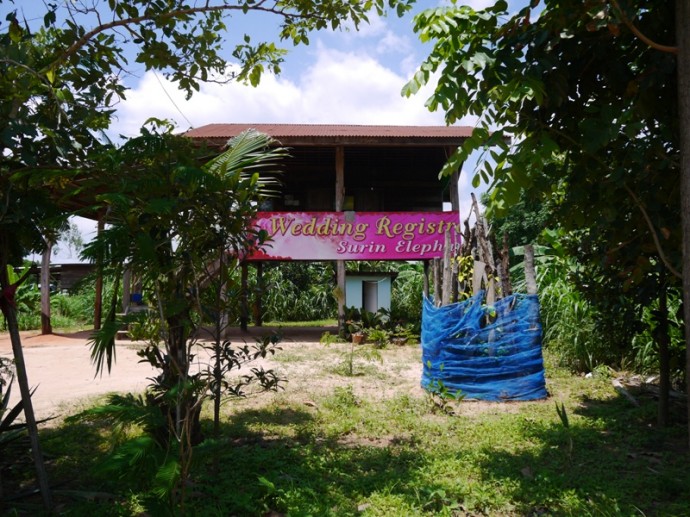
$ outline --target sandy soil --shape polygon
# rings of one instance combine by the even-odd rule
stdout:
[[[116,362],[110,372],[95,377],[95,368],[91,363],[88,343],[89,331],[70,334],[55,334],[43,336],[35,332],[22,332],[22,342],[30,385],[37,388],[32,398],[37,419],[57,417],[57,421],[97,397],[110,392],[142,392],[155,372],[148,364],[140,363],[136,351],[144,345],[127,341],[117,341]],[[358,369],[370,369],[367,375],[349,377],[333,374],[333,370],[345,363],[349,344],[322,345],[318,340],[324,331],[335,331],[328,328],[308,329],[281,329],[283,337],[277,357],[260,362],[266,368],[273,368],[282,376],[288,379],[283,395],[288,394],[309,403],[317,394],[330,391],[338,384],[344,383],[363,396],[386,397],[402,392],[417,396],[424,396],[420,386],[421,366],[419,348],[414,346],[396,347],[382,351],[383,362],[360,361],[356,364]],[[254,343],[255,337],[273,330],[252,328],[248,334],[237,330],[228,338],[235,343]],[[6,332],[0,335],[0,356],[12,357],[11,343]],[[12,400],[19,400],[19,390],[15,383],[12,389]],[[204,353],[198,353],[198,362],[204,362]]]
[[[61,416],[68,407],[102,394],[123,391],[142,391],[148,383],[147,378],[152,375],[153,369],[145,364],[140,364],[134,347],[128,343],[119,343],[116,353],[116,363],[109,374],[105,373],[101,376],[95,376],[95,368],[91,363],[89,347],[87,345],[89,331],[70,334],[55,334],[43,336],[34,332],[21,332],[24,355],[30,386],[37,388],[32,398],[36,419],[42,419]],[[0,335],[0,356],[13,357],[10,339],[6,332]],[[12,388],[12,401],[19,400],[19,389],[15,382]]]

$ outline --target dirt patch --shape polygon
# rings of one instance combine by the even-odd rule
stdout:
[[[38,419],[59,417],[72,412],[75,406],[79,406],[101,395],[112,392],[131,391],[136,392],[143,391],[149,382],[147,378],[156,372],[149,366],[139,362],[135,347],[128,343],[119,343],[116,352],[116,361],[110,373],[106,371],[100,376],[96,376],[96,371],[91,361],[90,352],[88,345],[89,331],[72,334],[53,334],[43,336],[33,332],[21,333],[24,359],[26,364],[29,384],[36,389],[32,399],[35,414]],[[9,336],[4,332],[0,337],[0,356],[13,357]],[[14,381],[11,401],[19,400],[19,389]]]
[[[246,333],[236,330],[228,337],[232,342],[252,344],[261,336],[276,330],[282,334],[281,350],[274,356],[251,365],[274,369],[282,378],[287,379],[284,392],[249,398],[242,406],[271,404],[286,396],[312,407],[319,398],[333,393],[336,387],[348,387],[355,396],[373,401],[393,398],[402,395],[416,398],[426,396],[420,385],[422,371],[421,352],[418,345],[393,346],[380,350],[381,360],[368,359],[356,349],[352,366],[354,375],[348,375],[350,363],[350,347],[349,343],[321,344],[318,340],[325,331],[335,332],[331,327],[305,329],[279,329],[271,328],[251,329]],[[22,340],[29,381],[36,389],[33,399],[35,413],[39,419],[57,417],[55,423],[62,417],[73,413],[96,398],[112,392],[142,392],[151,381],[147,380],[157,373],[147,363],[140,363],[136,351],[144,345],[127,341],[117,341],[116,361],[110,372],[96,377],[88,345],[90,330],[69,334],[54,334],[43,336],[35,332],[22,332]],[[456,409],[456,414],[467,416],[489,412],[514,412],[519,404],[465,401]],[[0,335],[0,356],[12,357],[11,343],[6,332]],[[207,352],[197,349],[196,368],[205,366],[208,356]],[[19,389],[13,385],[12,400],[19,400]]]

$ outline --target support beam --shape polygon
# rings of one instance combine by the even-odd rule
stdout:
[[[458,184],[460,175],[460,171],[454,171],[451,177],[450,186],[450,197],[451,207],[454,212],[458,214],[459,222],[460,222],[461,213],[459,215],[459,210],[460,206],[459,199]]]
[[[95,293],[94,298],[94,322],[93,320],[94,330],[100,330],[102,323],[102,310],[103,288],[103,259],[100,255],[97,260],[96,269]],[[103,217],[99,217],[97,224],[97,235],[100,235],[104,228],[104,224]]]
[[[47,237],[45,242],[46,246],[42,255],[41,278],[40,298],[41,300],[41,335],[52,334],[51,314],[50,307],[50,266],[53,243]]]
[[[122,312],[125,313],[129,312],[130,305],[131,301],[131,294],[132,274],[131,265],[126,265],[123,273],[122,286]]]
[[[430,260],[423,260],[423,294],[425,298],[429,298],[429,272]]]
[[[335,211],[339,212],[343,210],[345,195],[345,186],[344,169],[345,165],[344,146],[337,146],[335,156],[335,170],[336,174],[335,191]],[[338,304],[338,322],[339,330],[343,331],[345,326],[346,288],[346,274],[345,261],[339,260],[336,264],[337,290],[338,294],[337,298]]]
[[[248,290],[248,262],[241,262],[241,276],[240,299],[240,327],[242,331],[248,331],[249,313]]]
[[[255,265],[256,269],[256,286],[257,286],[253,303],[253,317],[254,325],[258,327],[262,327],[262,297],[264,292],[263,271],[263,262],[258,261]]]

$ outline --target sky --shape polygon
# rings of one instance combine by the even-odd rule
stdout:
[[[132,75],[124,79],[130,88],[124,101],[118,105],[116,117],[110,131],[111,135],[135,136],[143,123],[150,117],[171,119],[181,131],[211,123],[310,123],[400,125],[445,125],[443,113],[430,113],[424,105],[430,93],[428,89],[410,98],[401,97],[401,90],[427,55],[429,47],[421,44],[412,29],[413,13],[440,5],[439,0],[419,0],[412,12],[399,19],[394,15],[384,18],[372,16],[369,25],[362,25],[359,31],[350,30],[317,32],[310,37],[310,46],[290,47],[279,77],[265,74],[257,88],[237,83],[221,84],[214,83],[202,84],[200,90],[190,100],[161,74],[131,68]],[[230,20],[228,27],[231,32],[235,26],[257,38],[262,37],[277,42],[277,32],[272,19],[260,16],[244,17],[240,15]],[[471,159],[461,171],[459,186],[462,219],[468,212],[474,163]],[[42,20],[42,0],[23,0],[19,3],[29,19]],[[52,258],[54,262],[76,261],[78,255],[62,244],[59,253]],[[76,220],[83,237],[87,241],[95,231],[92,222],[85,220]],[[493,2],[483,0],[462,2],[480,8]],[[457,125],[474,125],[475,119],[461,120]],[[9,8],[0,6],[0,11]]]

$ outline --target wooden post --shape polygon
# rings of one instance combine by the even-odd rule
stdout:
[[[42,255],[41,278],[41,287],[40,291],[41,301],[41,334],[45,335],[52,333],[50,302],[50,262],[53,243],[48,239],[46,238],[45,242],[46,246]]]
[[[122,286],[122,312],[125,313],[129,311],[131,299],[131,292],[132,274],[131,265],[126,265],[123,273]]]
[[[436,257],[433,261],[433,268],[432,268],[434,280],[434,303],[437,307],[441,305],[442,297],[442,287],[441,260]]]
[[[451,270],[451,293],[450,298],[452,303],[457,303],[459,299],[458,270],[458,260],[453,260]],[[460,255],[456,255],[456,259],[460,257]]]
[[[443,306],[448,305],[451,301],[451,297],[452,291],[451,286],[452,276],[451,253],[451,242],[450,231],[446,231],[445,235],[444,246],[442,280],[442,298],[441,303]]]
[[[240,299],[240,327],[243,332],[248,330],[249,313],[248,300],[248,266],[247,262],[241,262],[241,276]]]
[[[487,276],[492,277],[495,270],[495,263],[491,246],[487,233],[486,222],[483,216],[481,215],[475,195],[471,193],[472,207],[476,216],[476,222],[475,226],[476,230],[477,245],[480,260],[487,265]]]
[[[487,288],[488,281],[486,273],[486,264],[483,262],[475,260],[474,265],[473,271],[472,286],[472,294],[473,296],[479,293],[480,290],[482,290],[482,283],[486,289]]]
[[[256,263],[256,276],[257,274],[256,283],[257,287],[253,304],[253,318],[255,326],[260,327],[262,326],[262,298],[264,290],[263,275],[263,262],[260,261]]]
[[[462,166],[462,164],[460,164],[459,168],[452,173],[450,187],[450,196],[451,208],[458,218],[458,224],[461,220],[458,185]],[[450,276],[451,275],[449,298],[449,301],[454,303],[458,301],[458,265],[457,260],[452,261]],[[456,258],[461,255],[459,248],[456,253]],[[449,149],[454,153],[454,149]]]
[[[508,238],[507,233],[504,233],[503,238],[503,245],[500,253],[499,274],[501,285],[501,296],[504,297],[509,296],[512,292],[512,288],[509,269],[509,255]]]
[[[450,197],[451,207],[454,212],[458,214],[458,218],[460,221],[459,204],[459,199],[458,184],[461,171],[457,170],[452,173],[450,181]]]
[[[423,260],[423,294],[425,298],[429,298],[429,272],[430,260]]]
[[[534,263],[534,250],[532,244],[524,245],[524,265],[526,286],[527,294],[533,295],[538,293],[537,287],[535,270]]]
[[[344,155],[344,146],[336,146],[335,163],[336,180],[335,193],[335,209],[338,213],[343,210],[345,194],[344,173],[345,160]],[[345,261],[337,260],[336,265],[338,315],[338,325],[341,332],[345,327],[346,288],[346,274]]]
[[[102,310],[103,288],[103,257],[99,256],[97,260],[96,267],[95,296],[94,294],[94,322],[93,320],[94,330],[98,330],[101,328],[102,320]],[[104,228],[104,224],[103,217],[99,217],[97,223],[97,234],[100,234]]]

